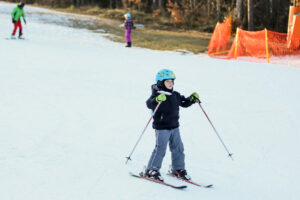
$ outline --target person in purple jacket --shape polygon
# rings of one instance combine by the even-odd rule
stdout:
[[[125,31],[125,39],[127,43],[126,47],[131,47],[132,43],[131,38],[131,30],[135,28],[134,25],[134,24],[131,18],[131,14],[129,13],[127,13],[124,15],[125,19],[124,23]]]

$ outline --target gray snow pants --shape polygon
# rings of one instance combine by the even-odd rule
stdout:
[[[153,151],[148,164],[147,169],[152,170],[160,170],[162,163],[164,157],[166,152],[168,142],[169,142],[170,152],[171,150],[172,164],[172,169],[177,170],[181,169],[185,169],[185,164],[184,159],[185,157],[183,144],[180,135],[179,128],[174,128],[176,129],[168,130],[155,130],[156,136],[156,145],[154,151]]]

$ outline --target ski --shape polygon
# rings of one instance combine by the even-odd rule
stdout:
[[[206,188],[210,188],[214,186],[212,184],[206,185],[201,185],[195,182],[188,180],[186,180],[182,178],[176,176],[169,172],[166,174],[172,177],[177,178],[179,180],[183,181],[187,183],[192,184],[199,187]]]
[[[163,185],[171,187],[177,189],[183,189],[188,187],[186,185],[178,186],[167,183],[163,181],[156,180],[145,176],[144,177],[143,172],[139,173],[140,174],[135,174],[130,172],[129,174],[134,177],[143,179],[158,183],[163,184]]]
[[[7,40],[25,40],[25,38],[4,38]]]

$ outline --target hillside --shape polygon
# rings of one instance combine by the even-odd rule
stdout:
[[[84,28],[74,28],[58,23],[78,18],[85,23],[93,23],[93,19],[75,15],[66,15],[45,9],[26,7],[28,24],[24,26],[24,40],[7,40],[13,27],[10,21],[10,13],[14,5],[0,2],[0,95],[0,128],[1,132],[0,149],[0,199],[11,200],[97,200],[101,199],[114,200],[126,199],[137,200],[159,200],[163,199],[186,200],[198,199],[215,200],[267,200],[298,200],[300,196],[297,184],[300,178],[299,168],[300,160],[297,154],[300,150],[299,144],[300,82],[300,69],[288,66],[214,59],[201,54],[182,54],[177,52],[152,50],[135,47],[128,49],[123,44],[113,42],[104,37],[105,33],[90,31]],[[180,126],[181,134],[185,147],[187,170],[195,181],[206,184],[214,183],[214,188],[204,189],[190,185],[184,190],[177,190],[130,177],[128,172],[140,172],[147,163],[155,142],[153,129],[149,127],[133,155],[131,161],[125,166],[125,160],[152,113],[146,107],[145,102],[151,93],[150,87],[154,82],[157,71],[163,68],[171,68],[176,74],[175,89],[188,97],[194,91],[199,93],[204,108],[233,155],[233,161],[229,158],[198,105],[181,110]],[[183,183],[166,176],[170,161],[169,151],[165,158],[161,171],[167,182],[179,185]]]

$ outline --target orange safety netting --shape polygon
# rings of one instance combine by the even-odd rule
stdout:
[[[237,29],[237,33],[230,50],[227,56],[227,58],[236,58],[241,56],[252,57],[265,58],[266,56],[266,49],[265,44],[266,46],[265,39],[265,35],[264,31],[259,31],[251,32],[245,31],[241,29]]]
[[[270,56],[276,56],[295,55],[300,55],[300,37],[295,35],[293,35],[292,40],[288,40],[288,34],[284,33],[280,33],[267,30],[266,29],[267,33],[268,40],[269,52]]]
[[[270,61],[270,57],[277,56],[296,55],[300,55],[300,37],[296,34],[289,35],[285,33],[281,33],[270,31],[266,29],[261,31],[246,31],[238,28],[234,39],[232,44],[230,44],[230,38],[228,37],[228,33],[231,27],[227,20],[221,24],[217,24],[208,47],[208,55],[213,57],[224,58],[230,59],[240,57],[253,57],[263,59],[267,59],[267,63]]]
[[[208,55],[212,56],[216,55],[219,56],[223,55],[227,55],[231,45],[230,41],[231,33],[231,17],[230,17],[225,20],[225,21],[221,23],[217,23],[215,29],[208,46]]]
[[[273,32],[266,29],[261,31],[247,31],[240,29],[238,29],[233,43],[227,57],[229,59],[235,58],[243,56],[243,57],[247,57],[266,58],[269,63],[269,57],[274,56],[296,55],[300,55],[300,38],[294,38],[292,45],[288,46],[288,35],[284,33]]]

